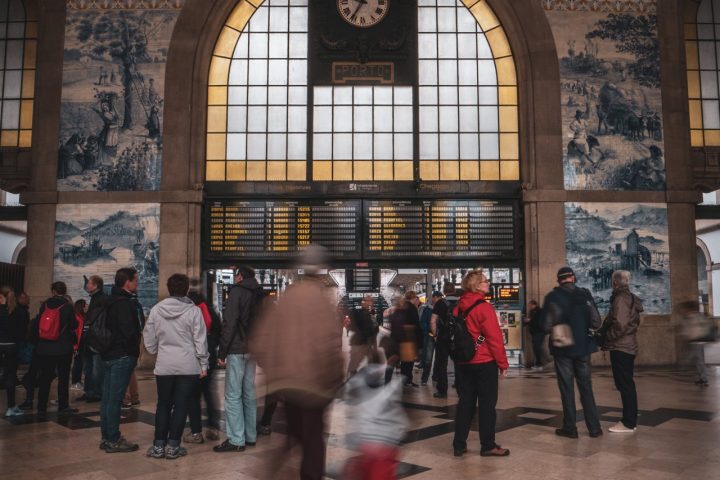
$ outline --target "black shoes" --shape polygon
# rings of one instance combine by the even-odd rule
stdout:
[[[468,452],[467,451],[467,448],[464,448],[460,449],[454,449],[454,453],[453,453],[455,457],[462,457],[464,453]]]
[[[555,430],[555,434],[558,436],[566,437],[567,438],[577,439],[578,438],[578,434],[577,430],[568,430],[560,428]]]
[[[139,445],[129,442],[125,438],[121,437],[117,442],[113,443],[106,443],[105,452],[108,453],[124,453],[137,451],[139,449]]]
[[[242,452],[245,450],[245,446],[238,446],[231,443],[229,439],[227,439],[219,445],[217,445],[212,449],[216,452]]]
[[[509,456],[510,452],[509,449],[496,445],[493,449],[487,450],[482,450],[480,453],[481,456],[486,457],[498,457]]]
[[[67,415],[71,414],[76,413],[79,411],[77,408],[67,407],[64,408],[59,410],[58,413],[62,415]]]
[[[272,429],[271,426],[267,425],[260,425],[260,426],[258,429],[258,434],[263,435],[269,435],[272,433]]]
[[[695,385],[706,387],[710,386],[707,380],[699,380],[695,382]]]
[[[604,431],[600,430],[596,432],[589,432],[589,436],[592,438],[597,438],[602,436]]]
[[[437,392],[438,393],[434,393],[433,396],[435,398],[442,399],[446,399],[448,398],[447,394],[444,394]]]
[[[23,410],[32,410],[33,408],[33,402],[30,402],[26,401],[19,405],[19,407]]]

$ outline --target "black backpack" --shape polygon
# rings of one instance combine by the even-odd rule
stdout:
[[[83,329],[83,341],[85,345],[95,352],[101,354],[106,352],[112,347],[113,335],[108,325],[108,317],[109,307],[117,302],[108,302],[94,310],[87,317]]]
[[[484,342],[485,338],[481,335],[475,338],[468,331],[465,319],[470,312],[477,306],[486,300],[480,299],[463,312],[458,312],[457,316],[451,314],[448,320],[447,330],[449,350],[449,354],[454,362],[468,362],[474,357],[478,347]]]

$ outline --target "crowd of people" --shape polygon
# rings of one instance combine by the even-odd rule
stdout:
[[[299,261],[304,275],[284,291],[278,301],[266,296],[251,267],[235,267],[233,282],[221,318],[183,274],[172,274],[167,281],[167,297],[154,306],[146,319],[137,298],[138,271],[125,267],[117,270],[109,296],[105,294],[103,278],[91,275],[85,286],[91,301],[69,299],[65,283],[57,282],[31,322],[24,293],[16,297],[11,288],[0,289],[0,358],[3,364],[9,418],[33,409],[34,389],[38,387],[37,417],[46,417],[52,381],[57,378],[57,405],[60,416],[78,412],[70,405],[69,384],[85,390],[79,400],[100,403],[100,448],[108,453],[134,452],[140,446],[121,435],[121,410],[139,404],[135,371],[142,344],[156,359],[154,370],[157,393],[154,439],[146,453],[151,458],[175,459],[188,454],[184,444],[220,440],[220,416],[213,398],[212,375],[219,368],[224,368],[225,439],[212,449],[218,453],[241,452],[256,445],[259,436],[272,433],[272,416],[279,402],[286,411],[288,443],[267,458],[268,478],[276,478],[292,445],[302,445],[301,479],[322,479],[325,462],[325,414],[331,402],[341,394],[350,407],[348,420],[353,428],[349,444],[361,454],[347,463],[344,479],[395,478],[400,446],[409,422],[398,400],[403,390],[420,387],[414,381],[415,361],[422,372],[420,385],[436,382],[435,399],[448,398],[448,360],[453,357],[458,401],[452,450],[457,458],[467,453],[470,425],[477,413],[481,457],[504,457],[511,451],[496,442],[496,408],[499,386],[509,367],[497,314],[488,299],[491,283],[482,270],[470,270],[462,280],[462,291],[448,283],[422,306],[416,292],[407,291],[383,315],[389,328],[378,324],[373,296],[365,297],[346,325],[351,334],[349,365],[343,370],[342,329],[321,274],[328,260],[324,249],[310,247]],[[592,388],[590,355],[601,348],[610,352],[613,377],[623,405],[622,420],[608,430],[614,433],[631,433],[637,430],[638,398],[633,377],[642,300],[630,291],[630,272],[620,270],[612,274],[611,312],[602,320],[589,291],[577,285],[573,270],[565,266],[557,272],[558,286],[546,295],[542,308],[531,300],[526,318],[533,341],[536,369],[544,365],[543,343],[548,336],[563,409],[563,425],[554,432],[559,436],[578,439],[574,385],[578,387],[589,437],[603,435]],[[35,347],[24,383],[27,393],[24,404],[15,405],[16,362],[28,342]],[[264,371],[265,402],[261,422],[257,423],[256,369]],[[457,355],[460,334],[473,339],[474,349],[466,359]],[[707,332],[697,325],[685,336],[697,342]],[[207,407],[207,429],[203,431],[201,400]],[[708,384],[699,365],[700,384]],[[183,433],[188,417],[191,431]]]

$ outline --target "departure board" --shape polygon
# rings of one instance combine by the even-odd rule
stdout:
[[[515,227],[516,214],[513,201],[448,200],[365,200],[364,205],[366,236],[364,244],[364,258],[466,258],[473,257],[511,259],[518,257],[519,249],[516,242]]]
[[[250,201],[220,200],[209,202],[206,222],[208,243],[206,247],[208,260],[236,259],[245,260],[292,257],[299,249],[312,243],[325,246],[335,258],[358,258],[361,254],[361,200],[323,201]]]

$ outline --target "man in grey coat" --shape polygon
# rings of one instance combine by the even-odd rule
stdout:
[[[255,386],[256,362],[249,353],[248,340],[251,328],[263,299],[263,290],[256,280],[254,269],[242,265],[235,270],[235,284],[229,293],[223,313],[223,323],[218,354],[218,365],[226,367],[225,378],[225,397],[226,430],[228,437],[223,443],[214,447],[215,452],[240,452],[245,450],[246,446],[254,446],[257,438],[256,421],[257,400]]]

